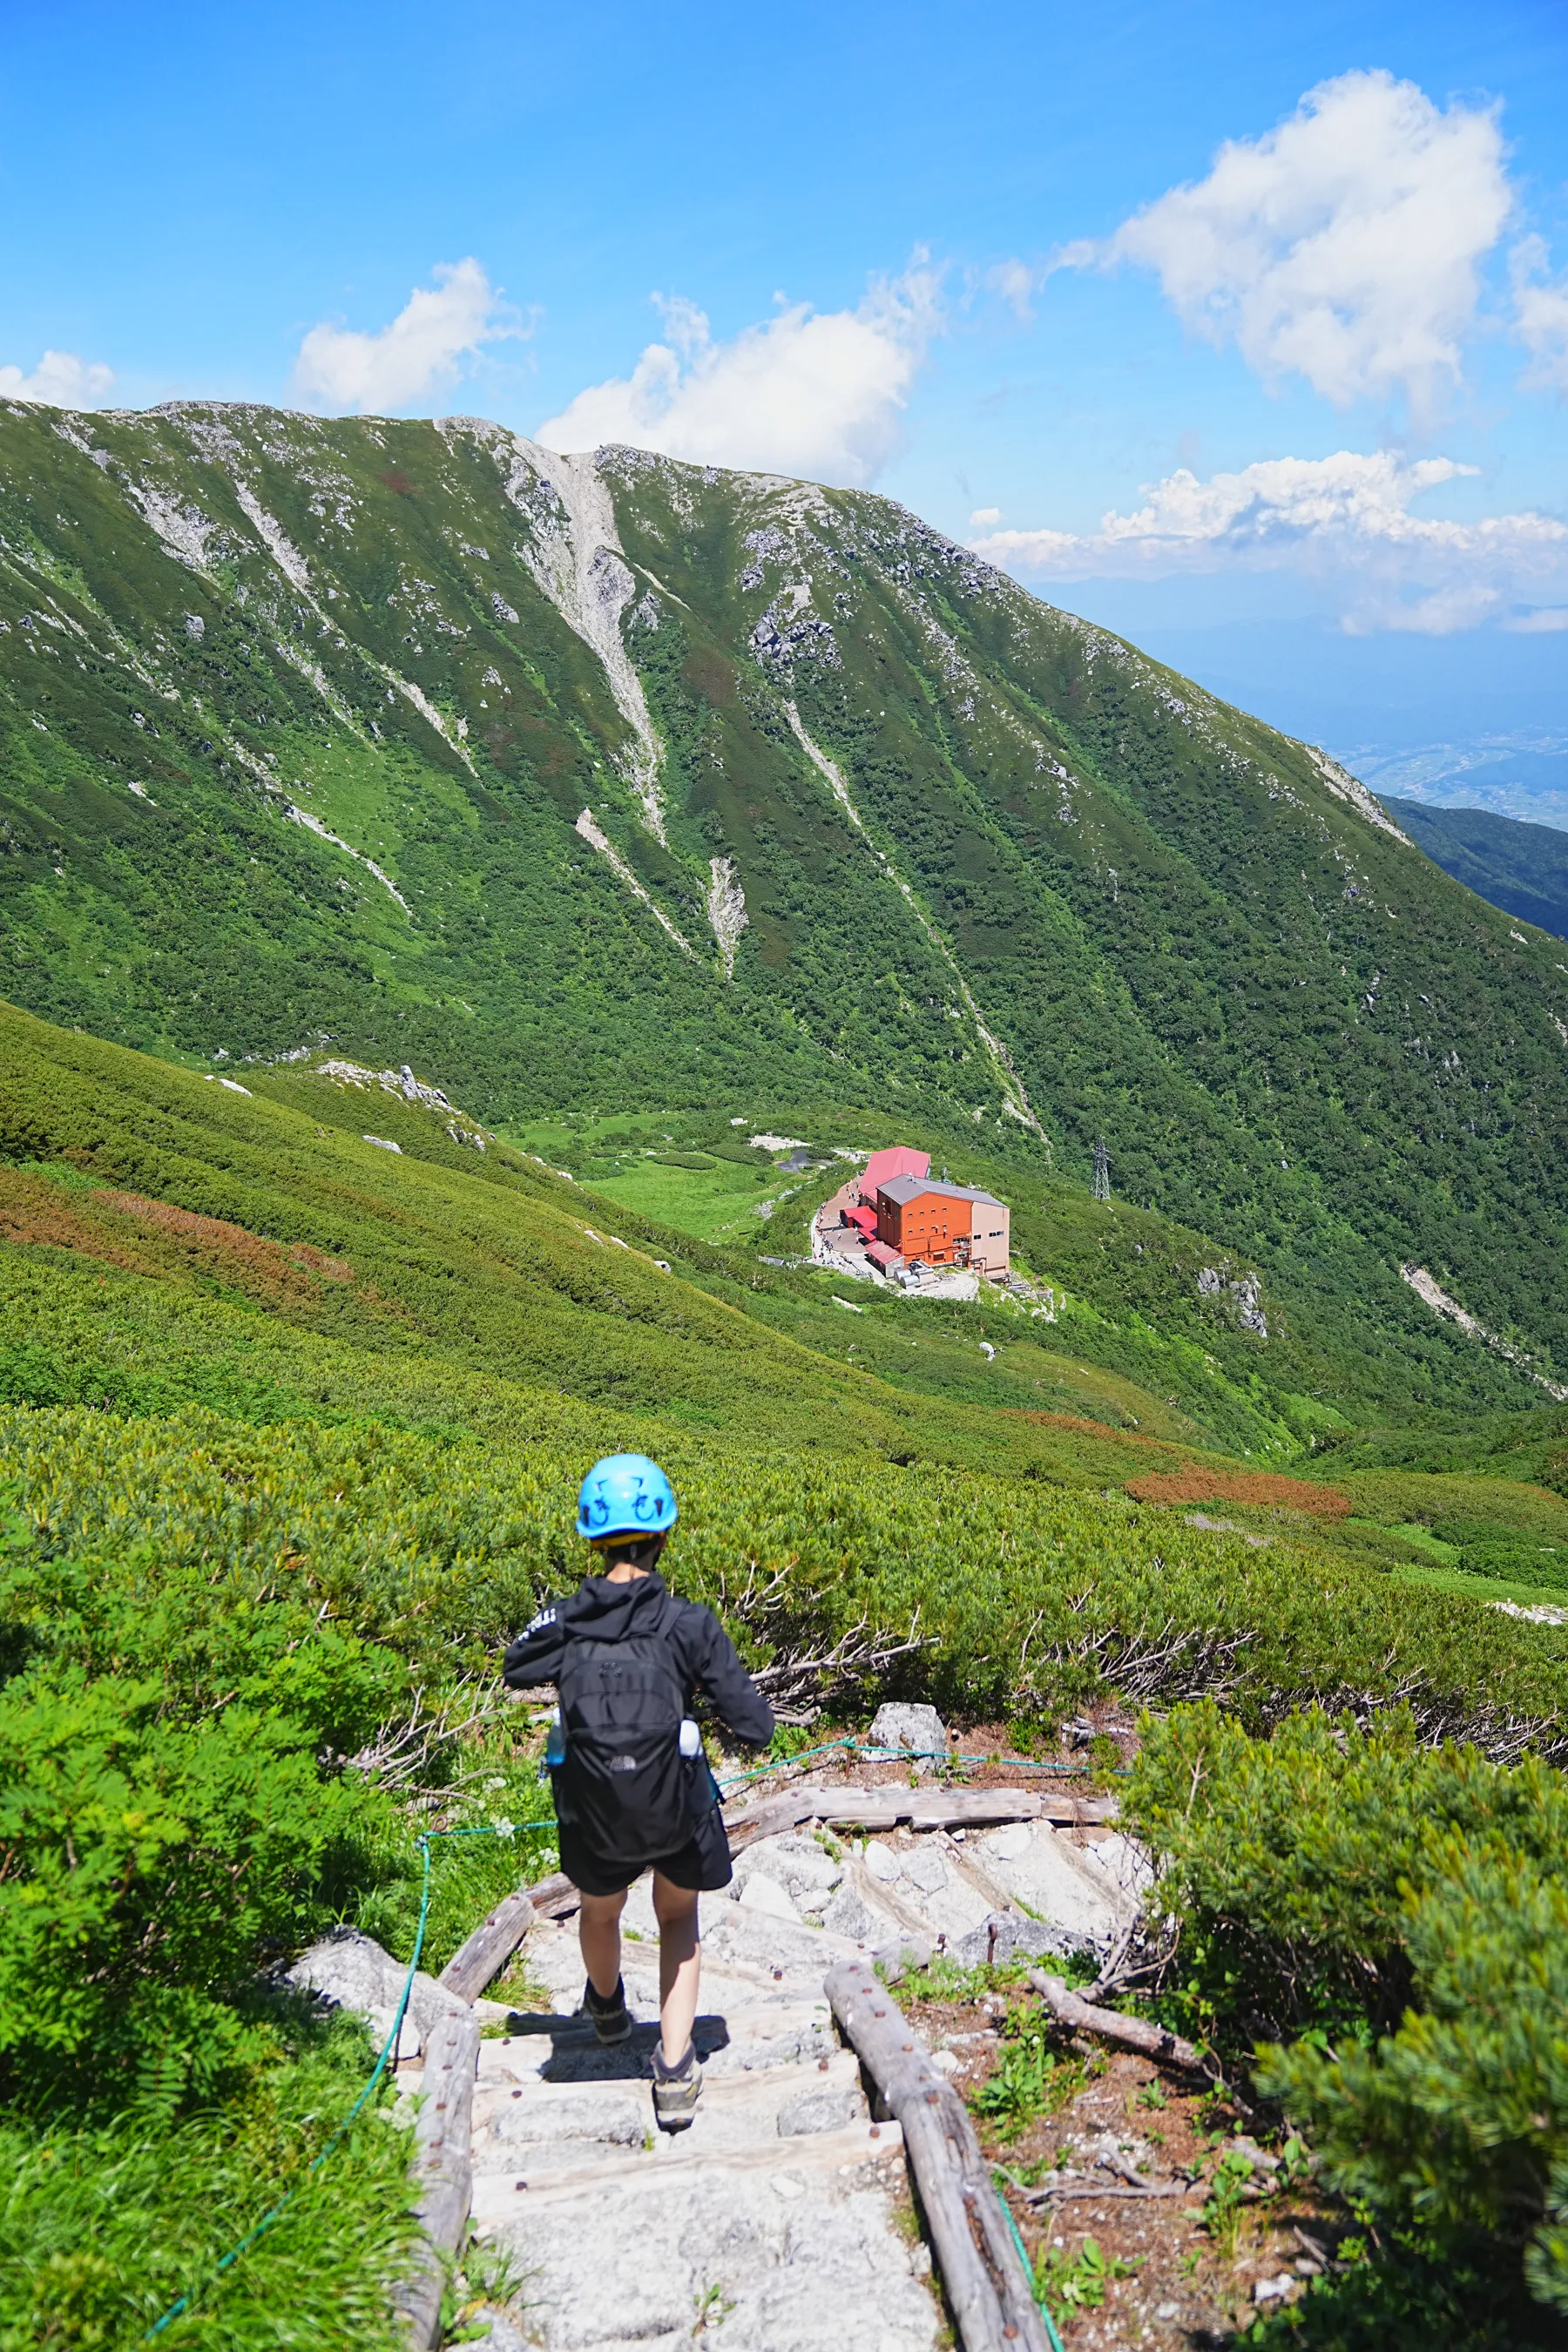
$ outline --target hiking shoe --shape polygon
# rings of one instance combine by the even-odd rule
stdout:
[[[615,1993],[606,1999],[599,1995],[589,1979],[585,1983],[584,1992],[579,2013],[587,2016],[594,2024],[597,2039],[601,2044],[613,2044],[626,2040],[631,2032],[633,2021],[626,2002],[624,1979],[618,1978]]]
[[[693,2044],[689,2043],[683,2058],[672,2068],[664,2060],[661,2049],[656,2046],[652,2053],[654,2112],[658,2129],[672,2134],[691,2127],[703,2079]]]

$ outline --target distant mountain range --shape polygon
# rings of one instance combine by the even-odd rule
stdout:
[[[1490,903],[1563,939],[1568,939],[1568,833],[1556,827],[1512,819],[1484,809],[1441,806],[1383,795],[1383,806],[1439,866]]]
[[[1394,753],[1370,751],[1346,760],[1382,801],[1394,797],[1446,808],[1480,809],[1525,823],[1568,831],[1568,748],[1542,743],[1502,745],[1485,739],[1477,742],[1433,743]]]
[[[1440,638],[1399,630],[1352,635],[1332,613],[1278,614],[1192,626],[1177,609],[1179,583],[1099,583],[1082,599],[1089,613],[1226,699],[1261,715],[1287,732],[1330,746],[1360,772],[1362,757],[1399,760],[1415,747],[1449,745],[1459,756],[1454,764],[1470,764],[1496,747],[1518,741],[1568,750],[1568,640],[1560,630],[1528,632],[1495,624]],[[1062,592],[1070,606],[1078,598],[1070,585]]]
[[[496,1127],[560,1109],[710,1107],[803,1135],[812,1106],[870,1106],[879,1135],[964,1136],[993,1167],[1046,1168],[1084,1181],[1103,1136],[1117,1194],[1217,1238],[1288,1287],[1360,1386],[1415,1411],[1458,1391],[1450,1339],[1400,1268],[1416,1266],[1510,1348],[1568,1366],[1568,1297],[1557,1277],[1568,1223],[1568,984],[1555,948],[1438,872],[1352,775],[1084,622],[1053,609],[887,499],[610,449],[564,458],[482,420],[338,422],[214,403],[81,415],[0,402],[0,992],[53,1021],[216,1069],[335,1049],[378,1067],[410,1064]],[[1524,1371],[1476,1343],[1476,1394],[1536,1397]]]

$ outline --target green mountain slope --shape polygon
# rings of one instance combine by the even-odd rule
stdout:
[[[0,1007],[0,1400],[156,1413],[195,1404],[258,1423],[372,1416],[413,1429],[542,1436],[570,1446],[706,1431],[742,1447],[955,1465],[1073,1485],[1118,1485],[1135,1470],[1184,1461],[1204,1445],[1289,1442],[1267,1384],[1226,1377],[1192,1342],[1143,1331],[1158,1371],[1186,1371],[1194,1397],[1187,1412],[1049,1344],[1058,1336],[1010,1302],[993,1301],[960,1337],[918,1303],[875,1297],[854,1318],[835,1307],[829,1276],[759,1267],[626,1213],[496,1140],[460,1117],[325,1076],[255,1073],[256,1091],[180,1069]],[[1114,1358],[1118,1328],[1087,1305],[1063,1335]],[[988,1366],[976,1335],[989,1329],[998,1360]]]
[[[714,1249],[506,1144],[447,1106],[405,1097],[395,1074],[247,1069],[247,1083],[188,1071],[0,1009],[0,1394],[33,1403],[93,1402],[140,1412],[199,1402],[255,1420],[372,1413],[419,1427],[584,1427],[578,1407],[726,1433],[741,1443],[979,1465],[1005,1473],[1106,1484],[1199,1448],[1276,1459],[1352,1424],[1316,1399],[1340,1370],[1270,1291],[1259,1294],[1274,1331],[1267,1343],[1240,1321],[1230,1288],[1205,1295],[1195,1273],[1226,1254],[1149,1213],[1089,1202],[1058,1180],[1033,1179],[1019,1212],[1033,1257],[1051,1269],[1045,1306],[1003,1295],[948,1307],[867,1290],[842,1303],[832,1275],[737,1249]],[[726,1137],[717,1147],[759,1163],[780,1188],[768,1154]],[[821,1181],[780,1213],[803,1220]]]
[[[272,1057],[326,1042],[373,1063],[410,1061],[499,1126],[557,1110],[704,1108],[770,1118],[846,1102],[976,1145],[1005,1167],[1080,1179],[1103,1133],[1117,1191],[1254,1260],[1389,1418],[1442,1404],[1528,1405],[1531,1364],[1568,1363],[1568,1306],[1555,1279],[1564,1204],[1563,972],[1553,951],[1440,875],[1341,771],[1025,593],[885,500],[612,452],[564,460],[479,421],[336,423],[212,404],[77,418],[16,404],[0,409],[0,905],[5,993],[52,1019],[188,1059]],[[1457,1346],[1399,1276],[1418,1265],[1528,1362]]]
[[[1568,1583],[1568,1474],[1560,1412],[1506,1417],[1495,1443],[1447,1462],[1439,1435],[1383,1441],[1341,1428],[1312,1475],[1337,1492],[1246,1468],[1236,1454],[1289,1443],[1289,1401],[1234,1355],[1222,1371],[1220,1329],[1184,1317],[1184,1255],[1206,1244],[1146,1213],[1079,1202],[1078,1223],[1037,1207],[1085,1288],[1060,1292],[1055,1326],[1000,1298],[959,1310],[866,1291],[847,1317],[822,1271],[771,1267],[626,1215],[448,1110],[338,1077],[257,1071],[255,1093],[0,1009],[0,1400],[10,1437],[0,1450],[0,1506],[29,1436],[26,1408],[87,1411],[117,1429],[168,1418],[247,1425],[257,1448],[319,1444],[321,1425],[375,1450],[393,1433],[439,1487],[439,1459],[461,1455],[500,1499],[548,1458],[563,1496],[585,1457],[626,1444],[655,1449],[764,1512],[843,1473],[880,1513],[907,1469],[911,1490],[935,1496],[952,1479],[969,1552],[986,1514],[1088,1509],[1095,1523],[1189,1565],[1205,1592],[1224,1569],[1232,1511],[1269,1547],[1323,1546],[1355,1574],[1445,1570],[1471,1598],[1556,1596]],[[1190,1389],[1185,1410],[1110,1364],[1121,1360]],[[832,1556],[834,1506],[799,1528]],[[1184,1507],[1214,1496],[1228,1516],[1188,1522]],[[1129,1519],[1124,1487],[1155,1512]],[[1110,1244],[1096,1267],[1087,1234]]]
[[[1441,868],[1491,904],[1563,940],[1568,938],[1568,834],[1553,826],[1528,823],[1482,809],[1440,807],[1425,803],[1384,797],[1383,807]]]

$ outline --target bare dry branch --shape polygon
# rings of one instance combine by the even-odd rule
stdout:
[[[930,1645],[929,1638],[918,1634],[919,1612],[917,1609],[904,1639],[872,1632],[865,1614],[827,1649],[805,1654],[778,1646],[769,1664],[754,1672],[752,1679],[766,1693],[779,1719],[805,1724],[813,1720],[827,1702],[881,1675],[892,1661]]]
[[[435,1756],[481,1728],[500,1721],[507,1712],[507,1696],[496,1684],[470,1675],[447,1692],[438,1708],[426,1713],[425,1691],[416,1690],[410,1713],[382,1725],[373,1740],[353,1757],[342,1759],[345,1768],[368,1777],[374,1775],[384,1789],[423,1794],[423,1784]]]

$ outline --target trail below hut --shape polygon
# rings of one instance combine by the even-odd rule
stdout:
[[[837,2041],[822,1980],[835,1962],[912,1935],[974,1964],[994,1953],[1108,1944],[1130,1914],[1129,1851],[1116,1835],[1086,1844],[1038,1820],[964,1832],[901,1830],[853,1845],[798,1829],[758,1841],[740,1855],[731,1891],[703,1898],[704,1988],[696,2039],[707,2078],[695,2126],[672,2138],[655,2132],[647,2077],[658,2018],[658,1934],[647,1881],[633,1888],[625,1916],[624,1976],[637,2026],[628,2042],[604,2049],[575,2010],[584,1984],[574,1922],[542,1920],[531,1929],[523,1955],[535,1996],[481,2043],[474,2106],[471,2227],[527,2274],[517,2299],[516,2341],[563,2352],[660,2352],[721,2328],[725,2352],[934,2352],[946,2336],[927,2251],[914,2222],[899,2125],[873,2120],[855,2056]],[[491,2343],[510,2352],[510,2322],[497,2322]],[[417,2065],[399,2073],[410,2091],[422,2084]]]

